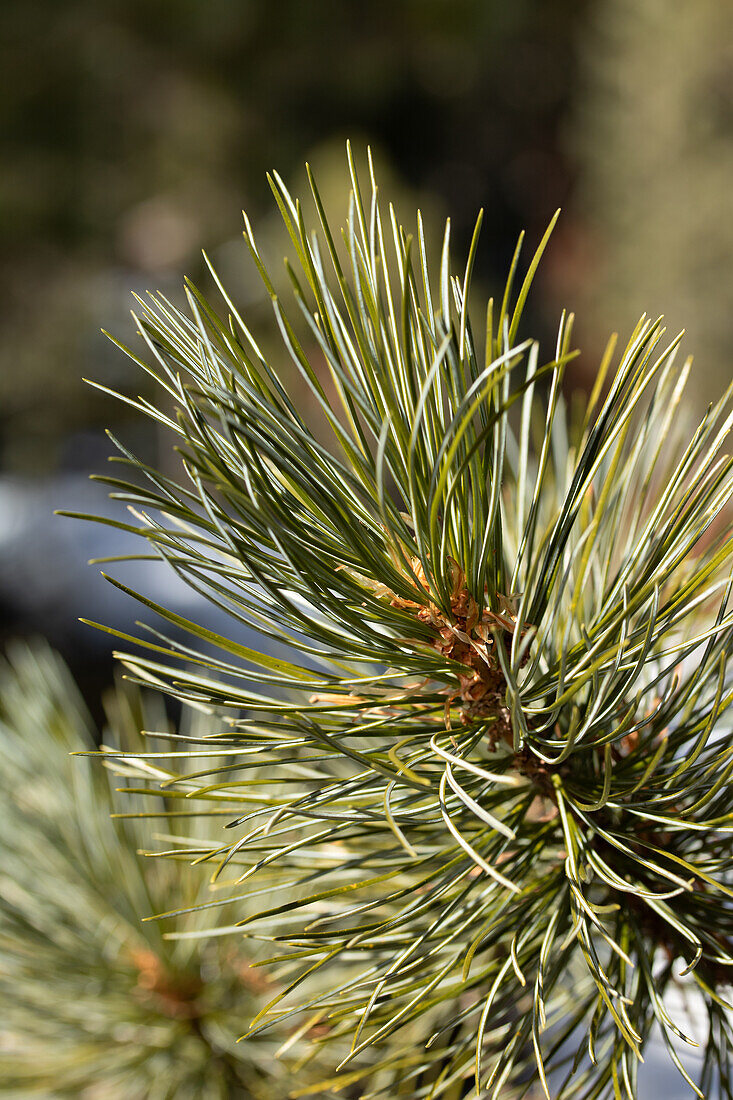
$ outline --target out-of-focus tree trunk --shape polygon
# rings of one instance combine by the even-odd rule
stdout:
[[[579,43],[581,78],[570,135],[579,167],[574,209],[581,232],[584,276],[575,290],[587,337],[604,342],[611,324],[627,335],[641,308],[653,315],[665,314],[670,336],[686,327],[685,352],[694,354],[697,366],[690,397],[702,407],[733,378],[733,6],[720,0],[595,0]]]

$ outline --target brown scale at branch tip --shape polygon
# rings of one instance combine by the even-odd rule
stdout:
[[[510,714],[505,702],[506,682],[497,653],[496,642],[492,631],[500,630],[511,637],[515,632],[516,622],[511,600],[502,594],[497,594],[498,613],[485,608],[481,610],[465,585],[465,573],[454,559],[448,558],[451,575],[450,613],[446,614],[431,600],[425,603],[402,598],[391,593],[391,606],[411,611],[419,621],[433,628],[436,633],[433,645],[443,656],[465,667],[466,671],[457,673],[459,686],[446,700],[446,725],[450,724],[449,713],[451,703],[459,700],[461,722],[468,723],[482,718],[493,719],[488,740],[492,749],[502,740],[511,746],[513,741]],[[417,558],[410,558],[410,565],[421,588],[427,593],[429,588],[423,565]]]

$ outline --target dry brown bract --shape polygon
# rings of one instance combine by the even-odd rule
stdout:
[[[494,719],[489,735],[490,747],[494,749],[501,739],[512,745],[512,730],[509,712],[505,702],[506,683],[497,652],[494,631],[500,631],[511,637],[515,632],[516,620],[509,597],[498,594],[499,613],[486,609],[481,610],[465,585],[465,574],[454,558],[447,559],[451,573],[450,614],[444,613],[430,597],[430,586],[420,559],[410,557],[410,565],[415,579],[427,598],[423,601],[401,598],[383,585],[374,590],[381,596],[389,596],[391,605],[412,612],[419,621],[433,628],[436,633],[433,645],[442,655],[464,667],[466,671],[458,671],[459,688],[450,694],[446,702],[446,726],[450,729],[450,709],[453,702],[460,700],[460,720],[465,723],[481,718]]]

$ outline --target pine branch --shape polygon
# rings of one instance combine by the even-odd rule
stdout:
[[[151,552],[233,620],[227,638],[137,595],[172,628],[129,638],[118,655],[131,676],[194,706],[228,712],[228,732],[206,742],[233,751],[217,768],[125,761],[176,810],[191,795],[228,811],[230,831],[211,846],[191,839],[186,849],[232,889],[201,906],[213,928],[226,903],[231,933],[267,937],[289,983],[252,1025],[253,1037],[275,1021],[314,1013],[326,1030],[316,1048],[352,1036],[342,1073],[366,1080],[364,1095],[455,1096],[474,1075],[476,1091],[498,1099],[536,1087],[561,1098],[635,1097],[638,1060],[655,1024],[678,1062],[665,994],[681,980],[704,998],[710,1023],[701,1085],[730,1097],[728,993],[733,965],[733,794],[729,723],[731,638],[729,509],[733,464],[725,451],[733,420],[730,391],[708,411],[689,441],[680,437],[680,402],[689,370],[659,322],[642,318],[619,355],[611,342],[583,424],[571,423],[562,394],[564,368],[572,356],[572,316],[562,315],[551,355],[521,336],[522,312],[547,234],[516,291],[517,254],[500,304],[491,301],[479,326],[468,310],[480,218],[465,270],[453,275],[447,227],[440,267],[430,271],[421,220],[414,238],[381,209],[374,178],[365,194],[350,160],[352,189],[341,241],[328,226],[314,180],[315,231],[278,176],[270,181],[295,253],[287,302],[266,270],[247,220],[244,237],[270,298],[283,352],[277,364],[263,352],[215,274],[224,316],[190,283],[186,312],[157,295],[139,305],[143,357],[128,353],[161,384],[161,404],[132,403],[173,434],[182,460],[180,484],[119,449],[125,475],[108,480]],[[361,1059],[384,1043],[391,1086]],[[263,887],[282,892],[254,913],[242,909]],[[261,633],[261,652],[238,643],[243,624]],[[318,430],[301,415],[304,392],[319,411]],[[182,907],[173,895],[161,919],[172,920]]]

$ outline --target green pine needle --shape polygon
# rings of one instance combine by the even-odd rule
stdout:
[[[477,319],[468,309],[480,218],[466,267],[454,275],[446,229],[441,264],[431,270],[420,217],[415,238],[382,211],[374,182],[363,191],[349,155],[352,193],[341,238],[329,226],[312,176],[315,230],[277,175],[270,181],[295,253],[285,291],[266,270],[248,220],[244,238],[270,298],[280,351],[265,353],[217,278],[222,314],[190,283],[184,312],[159,295],[139,304],[143,355],[129,354],[161,384],[160,404],[132,403],[172,434],[181,458],[182,480],[144,465],[120,445],[122,467],[139,477],[107,479],[151,550],[208,600],[263,636],[261,654],[138,596],[175,629],[122,640],[148,647],[118,654],[130,675],[195,707],[221,708],[230,715],[227,732],[204,742],[235,751],[218,767],[125,762],[177,809],[191,795],[230,811],[229,832],[188,849],[223,882],[231,932],[274,937],[272,954],[289,978],[250,1033],[293,1015],[325,1021],[316,1050],[350,1036],[343,1080],[364,1079],[365,1095],[433,1097],[528,1095],[534,1087],[563,1100],[637,1096],[637,1066],[655,1024],[684,1075],[664,994],[679,982],[702,995],[709,1018],[699,1095],[732,1097],[729,997],[733,962],[733,761],[728,720],[733,609],[730,605],[731,392],[709,410],[689,440],[681,437],[681,400],[689,369],[659,322],[643,318],[619,354],[611,342],[582,424],[570,421],[563,397],[563,372],[572,355],[572,316],[563,315],[552,352],[521,336],[523,308],[549,229],[517,291],[518,252],[502,299]],[[363,1056],[383,1043],[391,1084]],[[273,902],[244,910],[262,887],[281,892]],[[222,900],[215,894],[204,913],[214,929]],[[171,892],[167,915],[183,908]]]

